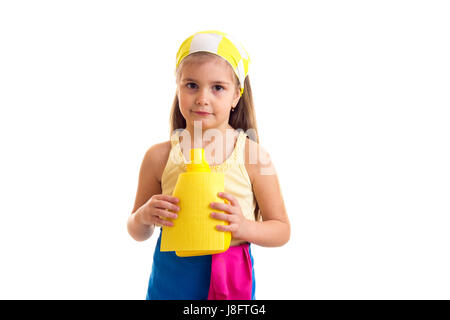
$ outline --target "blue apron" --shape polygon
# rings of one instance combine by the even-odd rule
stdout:
[[[174,251],[164,252],[160,251],[162,228],[160,228],[160,234],[154,252],[152,269],[149,281],[146,299],[149,300],[207,300],[210,286],[211,270],[211,255],[188,257],[178,257]],[[255,290],[254,261],[249,247],[249,251],[252,264],[252,300],[255,300]]]

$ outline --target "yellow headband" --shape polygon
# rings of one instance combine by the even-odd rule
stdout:
[[[234,39],[233,39],[228,35],[219,31],[201,31],[203,32],[198,32],[188,38],[181,44],[176,57],[176,69],[183,59],[187,56],[192,53],[201,51],[213,53],[225,59],[232,67],[234,72],[239,79],[240,87],[240,95],[242,96],[244,88],[244,80],[248,73],[248,70],[250,59],[246,51],[242,45]]]

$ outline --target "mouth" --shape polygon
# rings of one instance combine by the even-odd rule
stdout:
[[[194,113],[200,116],[206,116],[211,115],[211,113],[198,111],[193,111]]]

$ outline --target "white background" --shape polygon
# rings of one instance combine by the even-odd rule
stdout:
[[[126,220],[132,210],[141,160],[149,146],[169,139],[169,110],[175,93],[174,68],[176,51],[183,40],[197,31],[215,29],[235,35],[244,44],[252,60],[251,77],[261,144],[269,151],[277,169],[292,228],[291,242],[280,248],[252,247],[255,260],[256,299],[450,299],[450,110],[450,10],[445,1],[231,1],[1,1],[0,6],[0,198],[0,299],[145,299],[156,236],[145,242],[135,242],[127,233]]]

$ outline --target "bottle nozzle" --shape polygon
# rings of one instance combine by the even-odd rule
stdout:
[[[208,163],[205,158],[204,149],[202,148],[194,148],[190,150],[191,163],[187,164],[187,171],[190,172],[210,172],[210,168]]]

